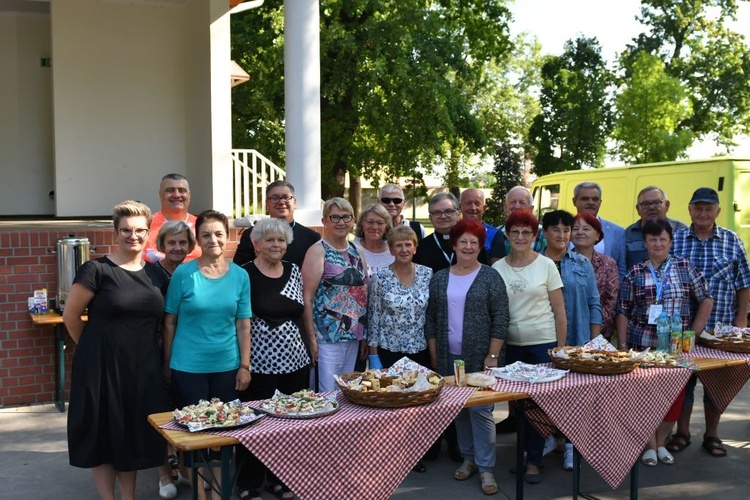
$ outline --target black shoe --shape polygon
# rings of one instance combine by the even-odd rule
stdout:
[[[423,457],[423,460],[430,461],[436,460],[439,456],[441,449],[441,445],[442,437],[440,437],[428,450]]]
[[[517,417],[508,417],[501,421],[496,424],[496,433],[515,433],[517,430]]]

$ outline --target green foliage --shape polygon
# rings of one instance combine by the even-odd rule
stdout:
[[[645,163],[665,161],[671,161],[684,156],[693,139],[692,131],[679,128],[679,124],[691,116],[691,106],[685,89],[679,80],[666,74],[664,63],[657,57],[641,51],[635,58],[629,76],[624,82],[616,101],[617,119],[614,131],[614,137],[617,142],[617,154],[622,161],[634,163]]]
[[[629,72],[639,52],[646,51],[661,58],[665,63],[665,72],[678,80],[690,91],[692,113],[679,124],[679,129],[691,131],[695,138],[713,137],[719,145],[725,146],[729,150],[735,145],[734,138],[737,134],[747,133],[750,119],[750,50],[742,36],[727,29],[724,25],[729,19],[735,19],[739,0],[643,0],[640,19],[649,28],[648,32],[639,35],[625,53],[623,60],[624,69]]]
[[[497,145],[494,157],[494,164],[493,173],[496,181],[493,187],[493,194],[487,201],[487,209],[484,214],[483,220],[495,226],[503,224],[506,216],[503,208],[505,195],[513,186],[522,185],[522,177],[521,173],[523,166],[521,155],[517,153],[510,144],[506,143]]]
[[[563,55],[549,57],[542,67],[541,111],[534,119],[529,132],[531,144],[534,150],[534,173],[541,175],[563,170],[578,169],[584,166],[602,167],[606,152],[605,145],[611,126],[611,111],[607,93],[611,80],[611,76],[602,57],[598,41],[594,38],[580,37],[565,43]]]
[[[472,103],[473,94],[481,83],[484,62],[502,56],[511,49],[507,33],[508,12],[505,0],[422,0],[406,2],[394,0],[321,0],[321,96],[323,196],[342,195],[345,172],[377,180],[391,179],[412,175],[417,166],[429,167],[443,159],[444,152],[457,149],[466,154],[482,151],[489,139]],[[233,57],[251,73],[251,81],[235,93],[235,138],[247,139],[258,149],[269,145],[268,155],[276,158],[283,147],[283,89],[283,19],[280,0],[265,3],[258,16],[241,16],[233,20]]]

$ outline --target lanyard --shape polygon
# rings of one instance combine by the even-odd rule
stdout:
[[[433,237],[436,243],[438,248],[443,254],[449,265],[450,266],[452,265],[452,261],[454,256],[454,252],[451,253],[450,256],[443,250],[440,242],[437,236],[437,232],[433,232]]]
[[[671,259],[669,259],[663,273],[663,279],[659,280],[656,272],[650,260],[649,261],[649,268],[656,286],[656,304],[661,304],[664,291],[664,287],[668,280],[668,275],[669,269],[671,265]]]

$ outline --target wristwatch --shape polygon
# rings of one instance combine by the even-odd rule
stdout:
[[[499,357],[499,355],[493,355],[492,353],[488,353],[488,356],[493,359],[498,359]]]

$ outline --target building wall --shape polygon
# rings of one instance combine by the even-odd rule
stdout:
[[[0,215],[48,215],[54,213],[54,205],[48,193],[54,189],[52,121],[52,68],[41,66],[41,59],[51,57],[49,15],[25,13],[0,13],[0,117],[0,171],[2,175],[0,182]]]
[[[87,237],[93,250],[90,258],[97,258],[109,252],[114,241],[112,228],[96,228],[81,227],[61,229],[0,229],[0,407],[54,401],[55,381],[55,336],[53,327],[34,327],[27,310],[27,299],[35,289],[47,288],[50,295],[56,295],[57,283],[57,267],[56,256],[51,253],[59,239],[73,233],[78,237]],[[70,373],[75,346],[68,336],[66,346],[66,393],[69,393]],[[226,254],[230,259],[234,254],[239,236],[239,229],[231,228],[230,241]]]

